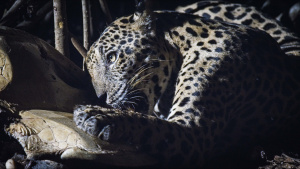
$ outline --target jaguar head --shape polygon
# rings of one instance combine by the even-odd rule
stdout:
[[[99,98],[105,98],[106,104],[114,108],[121,109],[132,109],[139,112],[146,113],[152,113],[155,104],[165,89],[171,74],[171,66],[172,62],[170,58],[170,53],[163,38],[159,36],[155,30],[155,20],[153,14],[152,15],[145,11],[141,12],[137,12],[133,15],[122,17],[115,21],[109,26],[105,30],[97,41],[93,44],[88,53],[86,60],[87,68],[92,78],[92,82],[95,90]]]

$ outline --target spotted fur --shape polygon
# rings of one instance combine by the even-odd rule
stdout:
[[[219,1],[202,1],[186,6],[177,8],[176,11],[181,12],[195,14],[207,18],[215,20],[222,21],[250,26],[250,27],[259,29],[266,32],[270,35],[277,41],[281,48],[286,54],[291,55],[300,56],[300,39],[292,32],[286,28],[281,26],[279,22],[258,11],[255,7]]]
[[[107,27],[100,37],[93,45],[89,51],[86,64],[92,79],[93,84],[98,97],[105,98],[107,105],[112,108],[104,108],[97,106],[78,106],[74,112],[74,120],[78,127],[90,134],[112,143],[125,144],[133,146],[139,151],[152,155],[158,164],[164,164],[173,166],[188,165],[193,166],[202,165],[204,161],[227,151],[236,145],[244,145],[269,134],[299,119],[300,109],[299,99],[300,95],[299,57],[282,50],[277,42],[269,35],[263,31],[246,26],[229,23],[184,13],[164,11],[151,12],[146,10],[132,15],[120,18]],[[272,21],[264,17],[266,22]],[[283,29],[278,25],[278,29]]]

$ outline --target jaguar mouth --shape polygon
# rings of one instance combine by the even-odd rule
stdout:
[[[104,94],[100,96],[98,101],[98,105],[105,108],[114,108],[108,104],[107,105],[106,99],[107,101],[107,93],[104,93]]]
[[[141,113],[147,113],[149,108],[148,100],[145,94],[141,92],[140,93],[130,96],[130,94],[127,98],[128,100],[125,104],[125,108],[134,110],[135,111]]]
[[[133,110],[140,113],[147,113],[149,108],[148,100],[146,96],[143,92],[129,92],[129,94],[127,94],[121,99],[120,100],[118,105],[119,105],[122,110]]]
[[[121,98],[110,104],[107,103],[107,93],[103,94],[100,98],[99,96],[99,106],[106,108],[113,108],[123,110],[133,110],[140,113],[147,113],[149,109],[148,98],[147,100],[146,94],[145,94],[142,92],[132,92],[131,94],[127,94],[127,95],[123,97],[119,97]]]

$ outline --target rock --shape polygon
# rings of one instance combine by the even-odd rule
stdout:
[[[49,155],[54,159],[58,157],[63,160],[72,160],[76,159],[83,160],[92,160],[97,164],[104,164],[114,166],[141,166],[150,165],[155,163],[152,158],[144,154],[137,152],[135,148],[122,145],[109,144],[109,143],[96,138],[92,137],[76,127],[76,126],[72,119],[72,114],[63,112],[40,110],[21,111],[20,114],[21,118],[19,122],[11,123],[7,129],[6,127],[6,132],[11,136],[18,140],[24,149],[28,159],[39,159],[39,157],[47,156],[50,161]]]
[[[16,169],[16,167],[15,162],[11,159],[7,160],[7,162],[5,164],[6,169]]]
[[[67,58],[62,55],[51,46],[42,40],[22,31],[5,27],[0,27],[0,99],[5,100],[9,102],[18,104],[18,110],[34,109],[45,109],[71,112],[76,104],[93,104],[97,98],[95,94],[88,76],[78,67]]]

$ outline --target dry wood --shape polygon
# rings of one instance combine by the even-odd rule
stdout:
[[[17,25],[16,28],[18,28],[24,30],[28,30],[30,29],[37,24],[51,11],[52,11],[52,7],[53,7],[52,1],[49,1],[42,6],[42,7],[37,10],[35,17],[31,20],[25,20]]]
[[[11,7],[0,20],[0,25],[6,25],[8,21],[9,23],[12,19],[13,18],[17,16],[16,14],[21,6],[25,4],[27,2],[24,0],[16,0],[12,6]]]
[[[90,38],[89,34],[90,32],[90,21],[89,17],[90,19],[89,13],[90,15],[89,9],[90,9],[89,5],[90,7],[90,0],[82,0],[82,6],[83,22],[83,44],[86,50],[89,48]]]
[[[66,6],[66,1],[64,0],[53,0],[53,6],[54,18],[55,36],[55,47],[58,51],[64,55],[64,56],[69,57],[68,31],[67,23]]]
[[[71,41],[73,45],[82,56],[85,60],[87,54],[87,50],[83,47],[79,40],[71,33],[69,33],[70,37],[71,37]]]
[[[107,25],[108,23],[109,25],[112,21],[112,18],[107,4],[106,1],[107,0],[99,0],[100,4],[102,10],[105,15]]]
[[[90,41],[93,36],[94,34],[93,24],[92,11],[92,6],[90,1],[89,10],[88,9],[89,13],[89,29]]]

